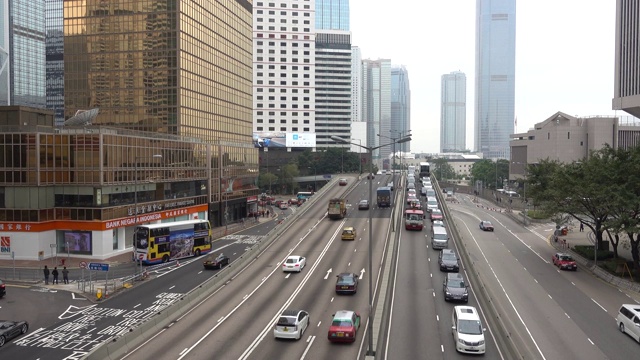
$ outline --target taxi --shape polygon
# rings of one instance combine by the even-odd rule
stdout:
[[[345,227],[342,232],[341,239],[344,240],[355,240],[356,235],[356,231],[355,228],[351,227]]]

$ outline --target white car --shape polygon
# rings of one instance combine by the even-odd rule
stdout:
[[[309,325],[310,319],[309,313],[307,311],[295,309],[286,309],[280,316],[274,328],[274,338],[292,339],[299,340],[302,336]]]
[[[478,314],[474,306],[455,306],[452,313],[452,328],[453,336],[457,351],[463,353],[484,354],[486,349],[485,342],[484,333],[486,330],[482,325]]]
[[[432,226],[435,227],[443,227],[444,229],[444,222],[440,220],[436,220],[432,222]]]
[[[306,264],[306,258],[301,256],[290,256],[282,263],[282,268],[284,272],[301,272],[304,267]]]

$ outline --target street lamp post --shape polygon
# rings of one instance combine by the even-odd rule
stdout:
[[[397,137],[391,137],[379,134],[377,134],[378,137],[385,138],[392,140],[393,151],[392,158],[392,164],[391,168],[392,174],[392,182],[395,190],[396,187],[397,189],[395,178],[396,178],[395,173],[396,173],[395,168],[395,157],[396,159],[395,147],[396,143],[401,143],[399,140],[407,138],[410,140],[411,134],[410,135],[411,130],[407,130],[407,134],[402,134],[399,132],[395,132],[393,133],[398,133],[400,135]],[[406,142],[407,141],[402,141],[402,142]]]
[[[372,205],[370,205],[368,212],[369,229],[368,238],[369,243],[368,266],[369,278],[368,276],[369,289],[368,293],[369,309],[367,328],[368,346],[367,355],[371,356],[375,356],[375,351],[373,348],[373,330],[372,326],[373,320],[373,284],[372,280],[373,276],[372,271],[372,264],[373,242],[372,235],[373,231],[372,226]],[[388,143],[374,147],[369,147],[350,142],[337,136],[331,136],[331,140],[345,144],[348,143],[353,145],[357,145],[361,148],[365,149],[368,153],[371,160],[373,151],[380,148],[392,144]],[[373,194],[373,189],[372,185],[373,181],[369,181],[369,203],[372,204]],[[408,136],[393,142],[401,143],[410,141],[411,137]],[[370,173],[373,173],[373,162],[370,160]]]
[[[138,189],[138,160],[148,158],[162,158],[162,154],[155,154],[151,156],[136,156],[134,159],[134,208],[135,206],[134,215],[134,226],[136,226],[138,222],[138,199],[137,195]],[[140,265],[140,274],[144,273],[143,272],[142,263],[142,258],[139,259]],[[135,248],[135,242],[134,245]]]
[[[317,186],[316,171],[316,167],[314,164],[313,168],[314,170],[314,192],[318,191],[317,190]],[[308,167],[308,169],[311,169],[312,167]]]
[[[351,139],[353,140],[357,140],[358,142],[358,146],[359,146],[358,150],[359,158],[359,173],[362,174],[362,165],[361,150],[362,146],[361,141],[361,139]]]

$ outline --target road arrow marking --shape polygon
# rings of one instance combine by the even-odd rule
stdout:
[[[330,268],[327,272],[327,273],[324,278],[325,280],[329,278],[328,277],[332,271],[332,268]]]
[[[364,267],[360,272],[360,279],[362,279],[365,272],[365,271]]]

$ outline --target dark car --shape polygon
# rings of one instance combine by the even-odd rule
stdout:
[[[203,263],[205,269],[223,269],[221,268],[229,264],[230,260],[227,256],[222,253],[218,255],[212,254],[208,256],[207,257]]]
[[[361,200],[358,205],[358,209],[361,210],[368,210],[369,208],[369,204],[368,200]]]
[[[367,175],[367,179],[375,179],[375,174],[371,173]]]
[[[554,265],[559,267],[562,270],[570,270],[577,271],[577,264],[573,258],[568,254],[564,253],[557,253],[553,255],[552,260]]]
[[[481,221],[479,225],[479,228],[484,231],[489,231],[493,232],[494,230],[494,228],[491,222],[489,221]]]
[[[16,321],[0,320],[0,347],[2,347],[7,341],[20,335],[26,334],[28,330],[28,323],[25,321]]]
[[[440,252],[438,261],[441,271],[448,271],[459,272],[459,261],[457,256],[452,249],[444,249]]]
[[[4,297],[6,294],[6,287],[3,281],[1,279],[0,282],[0,298]]]
[[[355,294],[357,291],[359,276],[355,273],[342,273],[337,275],[337,279],[336,283],[335,290],[337,294]]]
[[[445,278],[443,284],[443,289],[445,301],[459,301],[468,302],[468,287],[462,275],[458,273],[449,273]]]

